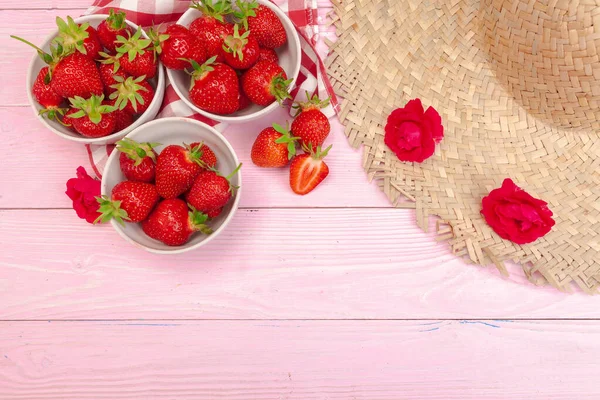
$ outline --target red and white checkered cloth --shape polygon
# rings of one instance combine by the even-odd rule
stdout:
[[[318,94],[321,99],[331,97],[331,106],[322,111],[329,117],[337,114],[339,105],[327,76],[324,65],[314,47],[318,38],[317,5],[317,0],[271,0],[285,12],[294,24],[299,34],[302,48],[301,67],[296,86],[291,93],[293,100],[306,100],[306,90],[310,94]],[[153,25],[175,23],[191,4],[190,0],[95,0],[92,6],[87,10],[85,14],[108,14],[109,9],[121,10],[126,13],[127,19],[143,27],[149,27]],[[225,129],[226,124],[211,120],[193,111],[179,98],[167,80],[164,100],[157,118],[180,116],[196,119],[206,123],[221,131]],[[102,146],[86,145],[92,169],[99,179],[105,163],[114,145]]]

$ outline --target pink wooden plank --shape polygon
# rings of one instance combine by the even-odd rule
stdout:
[[[500,322],[461,321],[273,321],[107,322],[35,322],[1,323],[0,328],[0,396],[3,400],[104,399],[268,400],[293,399],[422,400],[504,400],[521,399],[544,400],[597,400],[600,396],[600,390],[597,384],[597,361],[600,354],[600,326],[599,322],[535,321]]]
[[[464,264],[449,253],[446,247],[415,227],[411,211],[390,209],[266,209],[240,211],[228,229],[204,249],[177,256],[155,256],[129,246],[109,226],[95,227],[77,219],[71,210],[28,210],[0,211],[0,292],[2,296],[0,319],[112,319],[135,318],[161,319],[330,318],[447,318],[600,318],[600,297],[562,294],[553,289],[536,287],[526,282],[521,272],[515,271],[510,279],[502,280],[494,268],[484,269]]]
[[[66,181],[73,176],[78,165],[89,166],[87,155],[83,146],[62,139],[54,135],[41,124],[27,107],[0,107],[0,130],[4,145],[0,147],[0,208],[63,208],[70,207],[69,199],[64,195]],[[226,133],[243,164],[244,188],[241,207],[390,207],[389,201],[374,185],[369,184],[360,164],[361,154],[349,147],[337,121],[332,121],[334,128],[329,140],[334,146],[327,161],[331,171],[329,177],[318,189],[306,196],[298,196],[289,189],[289,175],[286,169],[269,170],[255,167],[250,160],[250,150],[254,139],[260,130],[275,121],[284,122],[286,118],[285,111],[255,123],[229,128]],[[44,196],[32,196],[42,185],[44,189]],[[25,155],[31,155],[25,163]]]

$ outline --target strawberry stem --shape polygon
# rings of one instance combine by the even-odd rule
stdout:
[[[205,223],[210,219],[206,214],[202,213],[189,204],[187,205],[190,209],[188,214],[189,218],[188,222],[191,230],[195,231],[199,231],[207,235],[213,234],[213,230]]]
[[[139,166],[145,157],[149,157],[156,163],[156,153],[153,151],[155,147],[160,146],[160,143],[152,143],[148,142],[140,143],[133,140],[129,138],[125,138],[115,143],[117,150],[121,152],[126,154],[130,159],[135,161],[135,166]]]
[[[189,8],[194,8],[202,12],[203,15],[206,16],[211,17],[222,23],[225,23],[224,16],[234,13],[233,12],[230,1],[224,0],[218,0],[214,3],[213,0],[202,0],[198,1],[193,1]]]
[[[100,196],[95,198],[99,204],[97,211],[101,214],[94,222],[94,224],[99,223],[97,222],[105,223],[113,219],[123,226],[125,226],[125,220],[130,220],[126,211],[120,208],[121,204],[121,201],[112,201],[109,197],[105,196]]]

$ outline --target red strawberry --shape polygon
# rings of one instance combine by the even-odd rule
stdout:
[[[240,12],[236,13],[236,17],[241,18],[245,28],[251,30],[261,47],[274,49],[284,45],[287,41],[287,37],[285,29],[282,23],[274,11],[265,5],[259,5],[255,0],[248,2],[244,2],[237,0],[237,4]]]
[[[203,170],[200,159],[200,148],[183,147],[178,145],[169,145],[157,156],[156,175],[156,183],[157,189],[162,198],[169,199],[174,198],[189,190],[198,174]]]
[[[156,170],[156,153],[154,149],[159,143],[138,143],[128,138],[124,138],[116,143],[117,150],[121,152],[119,160],[121,169],[127,180],[141,182],[150,183],[154,182]]]
[[[235,25],[233,34],[226,37],[222,49],[223,57],[226,63],[235,69],[247,69],[253,66],[257,62],[259,55],[259,45],[255,38],[247,31],[240,35],[238,25]]]
[[[191,62],[194,70],[191,74],[192,78],[192,84],[189,95],[191,100],[195,105],[204,110],[211,113],[223,115],[234,113],[239,107],[239,85],[238,78],[234,70],[226,64],[215,63],[216,57],[213,57],[201,66],[194,61]]]
[[[207,57],[217,56],[217,62],[224,62],[222,55],[222,49],[225,37],[233,33],[233,24],[226,22],[224,16],[232,13],[231,5],[229,1],[225,0],[218,0],[213,3],[213,0],[201,0],[193,3],[191,7],[201,11],[203,15],[192,22],[189,28],[191,34],[203,42],[206,48]]]
[[[295,142],[297,138],[291,137],[289,130],[277,124],[273,124],[273,126],[265,129],[259,133],[252,146],[251,155],[252,162],[259,167],[282,167],[288,164],[290,159],[296,154]]]
[[[88,57],[89,59],[94,60],[98,57],[98,53],[102,50],[102,45],[98,37],[96,30],[87,23],[79,24],[75,23],[69,15],[66,22],[59,17],[56,18],[56,22],[59,30],[58,34],[54,41],[62,46],[65,52],[75,49]]]
[[[299,113],[295,118],[291,126],[291,130],[293,135],[300,138],[300,142],[301,146],[309,146],[314,150],[317,146],[321,146],[330,132],[330,123],[327,117],[322,113],[321,109],[329,105],[329,99],[321,101],[316,94],[311,98],[307,92],[308,101],[299,103],[294,107],[299,109]]]
[[[110,99],[115,101],[115,106],[132,114],[142,114],[147,110],[154,97],[155,92],[152,86],[146,81],[144,76],[136,77],[138,78],[129,77],[125,79],[119,76],[114,76],[114,79],[117,83],[111,86],[115,91],[110,94]]]
[[[304,149],[309,152],[296,156],[292,161],[290,167],[290,185],[293,191],[297,194],[304,195],[310,192],[324,180],[329,175],[329,169],[327,165],[323,160],[331,148],[330,146],[322,152],[319,146],[315,152],[307,148]]]
[[[76,132],[76,131],[73,124],[73,118],[71,118],[71,115],[76,113],[80,110],[72,108],[69,108],[67,112],[62,116],[62,125],[71,129],[71,130]]]
[[[285,99],[290,98],[289,89],[292,80],[287,80],[287,76],[284,70],[277,64],[267,61],[259,61],[243,75],[241,79],[241,85],[243,90],[249,99],[254,103],[263,106],[267,106],[277,100],[281,104]]]
[[[267,48],[262,47],[260,48],[259,49],[259,54],[258,61],[268,61],[273,62],[277,64],[279,63],[279,58],[275,50]]]
[[[215,168],[217,164],[217,159],[215,154],[211,148],[207,145],[202,142],[196,142],[188,146],[192,149],[198,148],[199,154],[198,152],[198,156],[204,167],[211,168]]]
[[[159,203],[154,210],[146,220],[142,222],[142,229],[148,236],[165,244],[171,246],[179,246],[187,243],[193,234],[199,231],[205,234],[209,235],[213,232],[206,224],[208,216],[193,209],[188,210],[188,205],[181,199],[176,198],[165,200]]]
[[[176,24],[168,27],[164,34],[159,34],[156,30],[152,29],[149,33],[150,37],[154,42],[154,46],[162,62],[167,68],[177,70],[183,70],[189,66],[189,59],[193,60],[200,64],[204,63],[207,58],[206,51],[203,43],[196,37],[191,34],[185,27]]]
[[[144,75],[147,79],[151,79],[156,75],[157,69],[157,59],[154,47],[150,39],[141,38],[142,32],[140,27],[132,37],[128,31],[128,37],[118,36],[116,46],[117,56],[123,69],[132,76],[137,77]]]
[[[107,222],[113,218],[124,226],[124,220],[131,222],[140,222],[146,219],[159,200],[158,194],[154,185],[148,183],[127,181],[123,181],[114,186],[111,193],[111,197],[103,196],[98,199],[99,205],[98,212],[101,214],[95,222]]]
[[[112,113],[115,107],[103,104],[104,95],[98,96],[93,95],[88,100],[78,96],[69,99],[73,108],[79,111],[68,115],[73,126],[77,132],[84,136],[92,138],[104,137],[114,132],[116,122],[115,117]]]
[[[113,77],[118,76],[124,79],[128,78],[130,76],[120,67],[120,63],[117,57],[100,51],[99,55],[103,57],[100,61],[99,68],[99,72],[101,80],[104,86],[105,94],[108,95],[116,90],[110,86],[117,84],[117,81]]]
[[[225,206],[232,196],[232,192],[236,188],[231,185],[230,180],[241,168],[241,164],[227,177],[223,177],[213,170],[201,172],[196,178],[189,191],[185,194],[187,202],[198,210],[204,212],[208,212]]]
[[[114,133],[119,132],[133,124],[134,120],[133,114],[126,110],[120,110],[116,108],[115,104],[116,100],[104,100],[103,104],[114,106],[115,110],[111,113],[115,119],[115,124]]]
[[[60,122],[59,115],[63,115],[67,110],[66,108],[60,108],[64,100],[63,98],[54,92],[49,83],[49,67],[46,66],[41,69],[32,88],[32,93],[37,102],[44,107],[38,113],[45,116],[51,120],[55,120]]]
[[[211,219],[217,218],[222,212],[223,210],[223,208],[217,208],[206,213],[207,217]]]
[[[126,15],[123,11],[116,12],[112,9],[109,9],[109,17],[98,25],[97,30],[98,37],[101,43],[109,52],[114,53],[116,50],[116,44],[117,36],[127,37],[130,30],[125,21]]]

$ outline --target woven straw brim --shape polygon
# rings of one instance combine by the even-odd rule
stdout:
[[[450,0],[334,0],[334,21],[338,36],[326,63],[336,92],[343,97],[341,119],[351,146],[364,148],[364,167],[369,177],[376,181],[394,205],[416,207],[417,223],[425,229],[432,214],[441,218],[440,233],[455,253],[481,265],[495,265],[505,274],[503,261],[510,260],[520,263],[528,277],[536,283],[547,282],[560,290],[568,290],[575,283],[587,292],[593,293],[600,283],[600,142],[596,131],[600,126],[600,63],[597,52],[600,48],[600,8],[590,1]],[[548,202],[557,223],[551,233],[531,244],[521,246],[499,238],[480,216],[481,199],[508,177],[531,194]],[[384,144],[384,126],[389,112],[413,98],[420,98],[425,107],[432,106],[442,115],[445,137],[432,157],[421,164],[403,163]]]

